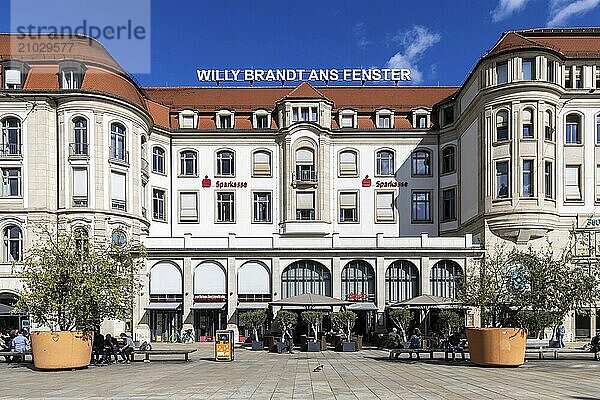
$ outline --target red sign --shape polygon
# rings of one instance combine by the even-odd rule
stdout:
[[[194,302],[222,302],[226,301],[225,296],[205,296],[207,297],[197,296],[199,297],[194,297]]]
[[[365,292],[357,293],[352,292],[347,295],[346,298],[347,301],[364,301],[368,300],[368,294],[364,293]]]
[[[205,177],[202,181],[202,187],[211,187],[211,179],[208,178],[208,175],[205,175]]]
[[[364,179],[362,181],[362,187],[371,187],[371,180],[367,174]]]

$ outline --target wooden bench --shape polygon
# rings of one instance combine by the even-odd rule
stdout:
[[[185,361],[189,361],[189,354],[198,351],[195,349],[172,349],[168,350],[145,350],[143,351],[137,350],[132,353],[132,361],[134,361],[136,355],[142,354],[145,356],[143,361],[150,361],[150,355],[184,355]]]
[[[432,359],[435,351],[436,352],[444,351],[444,349],[431,349],[427,348],[417,349],[410,349],[404,348],[400,349],[391,349],[389,353],[389,359],[398,358],[402,354],[408,354],[411,358],[413,353],[419,356],[422,354],[429,354],[430,359]]]
[[[4,352],[0,352],[0,357],[5,357],[5,359],[8,363],[8,357],[20,357],[22,361],[20,362],[26,362],[27,360],[26,356],[31,356],[31,363],[33,360],[33,356],[31,351],[22,352],[8,351],[2,351]],[[12,361],[15,362],[17,361]]]

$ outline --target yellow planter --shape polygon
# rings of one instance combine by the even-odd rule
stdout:
[[[470,361],[475,364],[485,366],[510,366],[515,367],[524,364],[527,334],[526,330],[518,328],[467,328],[467,337],[470,356]]]
[[[31,332],[31,344],[33,356],[34,366],[39,369],[65,369],[85,367],[89,365],[91,357],[93,338],[93,333],[75,332],[64,331],[56,332]]]

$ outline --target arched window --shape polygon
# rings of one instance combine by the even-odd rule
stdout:
[[[1,151],[0,155],[9,156],[21,155],[21,122],[18,118],[10,117],[2,120],[2,146],[0,150]]]
[[[165,150],[158,146],[154,146],[152,152],[152,168],[153,172],[163,174],[165,173]]]
[[[508,140],[509,136],[508,132],[508,112],[505,110],[500,110],[496,115],[496,141]]]
[[[357,162],[358,158],[356,150],[344,150],[339,153],[339,176],[358,176],[358,167]]]
[[[553,141],[553,120],[552,113],[549,109],[544,112],[544,130],[545,140]]]
[[[394,155],[393,151],[389,150],[381,150],[376,153],[376,171],[378,176],[394,176],[395,172],[394,163]]]
[[[527,108],[522,111],[522,138],[534,138],[533,110],[531,109]]]
[[[110,154],[111,158],[124,161],[127,161],[126,142],[126,131],[123,125],[116,123],[111,123],[110,127],[111,131]]]
[[[73,119],[74,133],[74,142],[71,149],[73,155],[89,155],[88,142],[88,134],[87,119],[80,117],[76,117],[78,118]]]
[[[314,150],[310,148],[304,147],[296,150],[295,155],[296,170],[295,181],[304,182],[315,182],[317,178],[314,157]]]
[[[429,151],[425,150],[417,150],[412,153],[412,175],[422,175],[426,176],[431,175],[431,155]]]
[[[308,293],[331,296],[331,275],[329,270],[324,266],[316,261],[308,260],[301,260],[293,263],[289,266],[285,268],[282,274],[281,284],[282,286],[281,297],[285,298]]]
[[[219,263],[212,261],[206,261],[197,266],[194,271],[194,295],[216,295],[223,296],[227,294],[226,275],[225,270]]]
[[[386,284],[385,291],[385,295],[386,303],[394,303],[406,300],[415,297],[419,294],[419,275],[416,266],[411,262],[404,260],[399,260],[393,262],[387,269],[385,279]]]
[[[368,262],[361,260],[355,260],[348,262],[341,272],[342,298],[351,301],[375,301],[375,275],[373,267]]]
[[[150,271],[150,289],[149,293],[152,301],[160,300],[164,300],[168,298],[175,299],[181,299],[183,292],[183,282],[181,270],[176,264],[168,261],[161,261],[153,266]]]
[[[74,230],[74,243],[76,252],[82,257],[88,252],[89,244],[89,237],[87,229],[79,227]]]
[[[127,239],[126,235],[124,231],[120,229],[115,229],[112,234],[111,236],[112,244],[116,246],[122,247],[123,246],[127,243]]]
[[[239,269],[238,274],[238,299],[241,301],[269,301],[271,298],[270,292],[271,294],[270,274],[268,268],[261,263],[254,261],[245,262]]]
[[[264,150],[258,150],[253,153],[253,176],[271,176],[271,152]]]
[[[572,113],[566,116],[565,137],[565,144],[581,144],[581,115]]]
[[[187,150],[180,153],[180,174],[184,176],[197,176],[197,153],[191,150]]]
[[[22,257],[23,243],[23,238],[21,229],[18,226],[12,225],[5,227],[3,235],[4,243],[4,262],[10,263],[17,261],[21,261]]]
[[[453,146],[446,146],[442,151],[442,173],[450,173],[456,171],[456,148]]]
[[[217,176],[234,176],[235,174],[234,154],[233,151],[227,150],[222,150],[217,152]]]
[[[432,295],[437,296],[451,298],[457,298],[457,289],[461,283],[463,276],[461,267],[456,262],[449,260],[443,260],[437,262],[432,268],[430,272],[430,290]]]

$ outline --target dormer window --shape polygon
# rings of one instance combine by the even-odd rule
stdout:
[[[450,106],[443,109],[443,126],[445,126],[454,123],[454,110],[452,106]]]
[[[23,89],[23,87],[28,69],[27,65],[21,62],[11,61],[2,64],[2,79],[3,77],[2,87],[5,89],[16,90]]]
[[[383,110],[379,110],[376,115],[376,118],[377,128],[382,129],[386,129],[393,128],[393,112],[390,110],[385,109]]]
[[[81,80],[80,75],[78,70],[72,69],[65,69],[61,71],[61,89],[79,89],[81,85]]]
[[[270,129],[270,115],[269,111],[265,110],[258,110],[254,112],[253,117],[253,125],[255,129]]]
[[[342,128],[356,128],[355,117],[356,117],[356,113],[352,110],[343,110],[339,112],[339,127]]]
[[[233,129],[234,125],[234,114],[232,111],[226,110],[221,110],[217,112],[216,119],[217,125],[217,129]]]
[[[418,129],[425,129],[429,128],[430,124],[430,114],[429,110],[425,109],[416,109],[412,111],[412,122],[413,128]]]
[[[296,106],[292,108],[292,122],[317,122],[317,107],[303,106]]]
[[[198,117],[198,113],[193,110],[182,110],[179,114],[179,125],[180,129],[194,129],[197,127]]]

